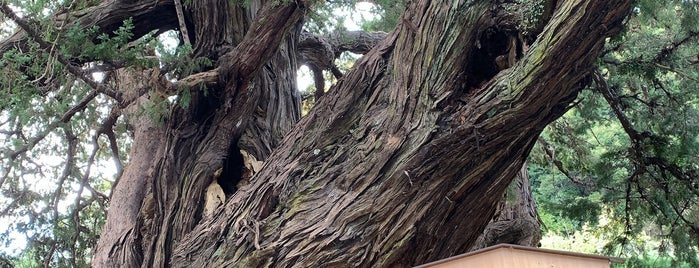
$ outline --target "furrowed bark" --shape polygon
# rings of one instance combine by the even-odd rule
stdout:
[[[266,24],[257,23],[252,25],[250,30],[241,43],[232,51],[222,57],[219,78],[226,83],[221,105],[210,122],[204,122],[203,127],[211,123],[209,128],[196,136],[202,136],[201,140],[180,134],[182,130],[186,131],[193,126],[176,126],[166,139],[178,142],[167,146],[167,151],[175,156],[172,162],[165,162],[158,168],[162,173],[156,181],[153,188],[164,192],[154,192],[156,199],[156,217],[154,226],[159,232],[151,248],[147,252],[144,265],[160,267],[171,265],[170,258],[172,247],[200,221],[203,207],[194,207],[193,204],[203,204],[204,191],[211,182],[216,170],[222,167],[224,159],[229,155],[229,148],[242,135],[262,93],[251,83],[250,78],[262,65],[262,59],[268,59],[277,48],[284,34],[300,17],[301,11],[296,5],[286,5],[273,10],[262,10],[258,22],[266,22]],[[185,120],[173,120],[181,122],[198,122],[184,116]],[[286,20],[270,19],[271,18],[288,18]],[[268,45],[259,47],[258,42]],[[269,22],[281,22],[284,24],[273,24]],[[192,157],[182,157],[189,154]]]
[[[108,213],[109,217],[102,230],[92,261],[93,265],[98,264],[102,267],[121,266],[138,267],[143,256],[139,226],[143,220],[152,220],[153,216],[152,203],[152,195],[146,198],[148,191],[148,181],[153,179],[157,159],[162,158],[162,151],[158,151],[163,145],[162,135],[166,132],[162,123],[154,122],[152,117],[142,111],[144,106],[153,104],[148,95],[140,96],[139,90],[150,87],[149,80],[150,73],[125,69],[117,71],[115,75],[118,84],[128,98],[137,99],[123,109],[123,114],[128,122],[133,128],[134,135],[129,156],[130,161],[120,178],[118,183],[112,190],[110,205]],[[120,256],[120,258],[111,258],[114,256]]]
[[[493,66],[495,58],[483,58],[477,46],[497,45],[482,42],[488,23],[490,1],[459,1],[452,3],[417,1],[412,3],[393,32],[354,66],[286,138],[248,185],[238,190],[221,210],[186,236],[174,251],[173,265],[180,267],[202,266],[279,267],[324,265],[331,266],[406,266],[419,264],[465,252],[471,247],[490,219],[503,192],[520,168],[543,127],[563,114],[582,86],[607,36],[616,32],[630,8],[631,1],[559,0],[554,14],[526,55],[512,67],[489,77],[474,73],[475,63],[487,61]]]
[[[382,32],[347,31],[339,31],[333,33],[328,37],[328,41],[331,46],[336,57],[343,52],[347,51],[358,54],[363,54],[372,49],[375,45],[386,37],[386,33]]]
[[[222,52],[216,71],[219,84],[208,88],[206,92],[197,88],[190,89],[192,103],[186,108],[178,108],[168,117],[159,150],[163,152],[156,162],[153,176],[147,181],[148,191],[142,203],[140,217],[121,238],[105,241],[104,246],[99,247],[92,265],[96,267],[114,267],[125,266],[161,267],[170,266],[170,251],[180,238],[195,226],[203,217],[204,191],[214,178],[215,171],[223,169],[223,175],[217,180],[237,180],[243,164],[230,159],[243,148],[259,159],[264,159],[285,132],[299,117],[299,96],[293,89],[296,65],[293,53],[298,31],[296,25],[303,13],[303,1],[279,5],[266,4],[253,19],[245,16],[246,21],[255,21],[236,26],[249,28],[236,30],[248,33],[240,41],[234,36],[220,35],[222,42],[228,40],[237,47]],[[204,12],[194,16],[196,22],[205,22],[214,19],[211,14],[228,15],[220,12],[218,5],[204,5],[210,13]],[[253,142],[241,143],[256,133],[264,137]],[[120,215],[109,213],[107,222],[120,221]],[[126,201],[113,199],[111,205]],[[208,45],[201,45],[204,50],[210,51]],[[259,117],[266,121],[258,122]],[[144,159],[131,159],[137,162]]]

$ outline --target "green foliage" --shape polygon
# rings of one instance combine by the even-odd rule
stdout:
[[[525,8],[519,12],[523,13],[522,23],[525,32],[534,30],[540,22],[542,14],[543,16],[545,4],[543,0],[517,0],[518,3],[522,4]]]
[[[313,9],[307,14],[306,18],[308,22],[304,24],[304,29],[314,33],[329,33],[337,29],[341,30],[345,27],[343,25],[346,18],[345,16],[337,16],[338,10],[342,11],[342,4],[337,4],[331,3],[327,5],[321,5],[317,6]]]
[[[233,0],[235,1],[231,1],[234,3],[245,8],[249,8],[252,2],[252,0]],[[190,1],[192,0],[188,0]]]
[[[130,45],[129,42],[133,37],[132,31],[134,27],[132,19],[127,19],[123,23],[117,30],[110,34],[104,33],[96,26],[86,29],[76,26],[69,28],[63,35],[64,42],[61,43],[60,50],[61,55],[67,58],[77,59],[81,61],[92,61],[96,59],[112,64],[138,66],[146,68],[157,66],[157,60],[145,58],[149,54],[151,50],[146,42],[135,43],[137,45]],[[147,36],[142,39],[148,40],[152,37]]]
[[[503,3],[503,7],[506,12],[515,16],[519,30],[525,35],[535,32],[537,27],[539,27],[541,21],[541,17],[544,12],[545,4],[545,0],[515,0]]]
[[[104,166],[114,160],[104,136],[93,139],[95,130],[108,116],[115,101],[99,95],[77,113],[70,112],[92,89],[71,74],[67,74],[63,66],[56,59],[56,54],[66,57],[88,72],[91,65],[83,65],[79,62],[99,60],[101,64],[146,67],[158,64],[157,60],[143,58],[143,49],[146,42],[128,45],[133,27],[131,20],[126,20],[121,27],[109,35],[101,33],[96,29],[67,28],[62,31],[49,27],[41,30],[42,38],[56,45],[49,52],[42,49],[31,41],[24,48],[4,52],[0,58],[0,139],[0,224],[0,242],[6,250],[0,251],[0,266],[10,264],[19,267],[89,267],[90,256],[103,223],[107,198],[103,193],[109,192],[115,174]],[[129,147],[129,135],[123,119],[112,126],[119,131],[119,161],[125,161]],[[63,7],[61,3],[39,1],[31,5],[22,3],[26,17],[38,11],[46,12],[53,7]],[[89,2],[73,1],[74,5],[87,5]],[[100,148],[95,156],[91,153],[93,146]],[[62,120],[69,113],[71,121]],[[92,166],[92,172],[87,173],[87,166]],[[37,25],[43,25],[47,21],[38,21]],[[38,14],[33,19],[45,17]]]
[[[304,25],[304,29],[314,33],[324,34],[346,30],[344,25],[346,20],[353,19],[359,23],[361,29],[367,31],[389,31],[395,27],[400,16],[405,9],[407,1],[403,0],[396,1],[384,0],[377,1],[370,7],[369,12],[370,16],[366,17],[361,13],[356,12],[358,5],[362,1],[344,1],[332,2],[322,5],[316,5],[306,16],[307,21]]]
[[[572,235],[586,225],[596,225],[599,219],[601,208],[599,192],[592,192],[589,188],[572,182],[564,176],[559,174],[550,174],[553,172],[535,164],[531,164],[529,168],[530,179],[534,195],[537,199],[538,208],[547,231],[558,234],[565,235]]]
[[[627,259],[625,263],[623,264],[612,266],[618,268],[624,267],[643,268],[689,268],[693,266],[685,262],[678,263],[673,261],[673,259],[668,257],[662,256],[657,256],[645,254],[639,257],[635,256]]]
[[[380,19],[372,20],[364,20],[362,26],[363,30],[368,31],[382,31],[387,32],[391,30],[397,24],[400,17],[407,6],[407,1],[403,0],[394,1],[388,0],[378,0],[373,8],[372,6],[372,11],[376,16],[380,16]]]
[[[172,73],[177,77],[185,77],[191,74],[205,69],[205,68],[213,66],[213,62],[209,59],[205,57],[200,57],[192,58],[192,46],[186,45],[176,47],[174,51],[166,48],[161,44],[157,46],[156,50],[160,56],[160,62],[164,69]]]
[[[192,57],[192,47],[188,45],[178,46],[173,49],[166,47],[161,43],[154,44],[162,70],[166,71],[168,76],[175,79],[185,77],[191,74],[205,70],[214,65],[212,61],[205,57]],[[173,103],[185,108],[189,106],[191,101],[191,93],[189,88],[179,88],[175,95],[177,97],[169,98],[162,96],[153,96],[150,103],[144,107],[144,112],[150,116],[156,122],[163,123],[173,107]],[[207,89],[204,85],[194,90],[200,90],[207,94]]]
[[[634,16],[627,22],[627,28],[621,35],[610,40],[598,67],[612,95],[604,97],[605,85],[596,83],[581,94],[579,104],[558,121],[548,127],[542,137],[554,151],[554,155],[547,154],[540,146],[534,149],[531,159],[539,189],[533,188],[541,205],[542,216],[552,232],[560,234],[572,226],[578,232],[586,223],[596,228],[593,233],[603,237],[608,242],[603,253],[630,256],[629,267],[674,267],[699,265],[697,254],[699,250],[699,220],[696,216],[699,209],[699,191],[697,184],[699,153],[699,117],[698,104],[699,70],[696,65],[699,52],[699,34],[695,31],[697,24],[697,4],[692,1],[654,1],[638,1]],[[561,168],[553,166],[553,159],[561,161]],[[556,185],[556,195],[551,195],[551,184]],[[659,254],[660,257],[648,257],[643,254]],[[582,213],[585,207],[596,212]],[[649,243],[657,246],[646,247]]]
[[[37,69],[39,65],[35,62],[35,58],[31,57],[16,50],[10,50],[2,55],[0,59],[0,68],[7,70],[0,78],[0,108],[22,106],[26,109],[28,108],[29,100],[38,93],[36,88],[32,86],[27,73],[34,75],[38,75]],[[28,70],[25,72],[19,71],[22,69]]]

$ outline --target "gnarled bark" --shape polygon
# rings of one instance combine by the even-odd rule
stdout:
[[[422,1],[413,2],[395,31],[363,58],[286,138],[248,185],[233,194],[225,209],[193,230],[174,251],[173,266],[310,266],[319,264],[361,266],[404,266],[418,264],[464,252],[471,247],[491,217],[502,193],[521,166],[543,127],[561,115],[579,91],[606,36],[617,30],[630,7],[630,1],[569,0],[561,2],[539,38],[514,66],[491,77],[473,73],[475,60],[494,62],[494,57],[484,59],[477,47],[499,45],[481,42],[489,25],[490,5],[487,1],[458,2],[451,5]]]
[[[334,61],[337,58],[344,52],[348,51],[359,54],[365,54],[379,42],[386,37],[386,33],[382,32],[344,31],[335,32],[328,37],[315,35],[305,31],[300,34],[297,57],[298,55],[299,64],[308,66],[313,75],[314,82],[316,89],[314,96],[317,101],[324,94],[325,88],[325,79],[322,72],[326,70],[331,71],[335,78],[340,79],[343,75],[340,70],[335,66]]]
[[[549,2],[553,13],[530,49],[514,42],[512,28],[503,29],[493,9],[500,1],[462,1],[413,1],[399,21],[399,25],[358,62],[317,105],[310,114],[297,124],[299,95],[293,89],[300,21],[306,8],[306,1],[250,1],[245,7],[229,1],[195,1],[184,7],[184,23],[191,35],[195,55],[216,59],[216,66],[207,71],[208,89],[190,88],[191,105],[176,108],[159,127],[134,117],[134,145],[147,150],[134,150],[121,182],[116,186],[104,232],[92,261],[95,267],[124,266],[162,267],[255,266],[410,266],[457,254],[469,250],[492,216],[500,197],[523,163],[543,127],[563,114],[584,84],[605,38],[617,30],[632,1],[570,0]],[[135,16],[137,37],[153,29],[173,29],[179,24],[172,1],[111,1],[79,14],[81,25],[100,25],[107,31],[126,17]],[[215,180],[227,195],[225,207],[204,218],[204,190]],[[245,156],[266,161],[258,173],[249,178]],[[0,51],[24,43],[20,34],[0,44]],[[154,79],[141,88],[159,88],[162,79]],[[155,14],[160,15],[154,26],[144,25]],[[496,58],[507,54],[507,64],[496,64]]]
[[[125,266],[161,267],[169,266],[172,247],[202,219],[205,189],[215,178],[229,193],[235,190],[235,181],[241,178],[242,161],[233,159],[238,150],[244,149],[258,159],[264,159],[282,136],[300,117],[300,97],[293,89],[295,82],[295,43],[297,38],[296,29],[304,7],[299,2],[282,5],[268,4],[254,16],[242,14],[248,22],[228,27],[245,27],[244,29],[228,30],[216,40],[195,47],[210,52],[215,48],[221,49],[221,43],[237,45],[232,49],[200,54],[212,57],[219,57],[217,72],[220,83],[209,88],[206,92],[195,87],[190,90],[192,104],[186,108],[177,108],[167,119],[158,149],[162,154],[157,160],[153,174],[145,178],[148,192],[142,202],[140,215],[137,221],[121,227],[126,230],[118,234],[118,239],[103,239],[97,249],[92,265],[96,267],[116,267]],[[218,5],[199,6],[194,20],[204,24],[230,13],[222,11]],[[108,213],[107,223],[121,222],[120,214]],[[116,206],[124,202],[133,203],[128,199],[113,199],[109,205]],[[126,190],[137,191],[120,183],[114,191]],[[148,159],[133,157],[130,163],[137,163]],[[238,41],[236,32],[246,32],[245,36]],[[214,178],[215,170],[224,170],[220,177]],[[255,42],[263,42],[269,46],[257,46]],[[194,34],[199,33],[199,28],[195,27]],[[133,143],[138,144],[138,136]],[[269,18],[286,18],[281,20]]]

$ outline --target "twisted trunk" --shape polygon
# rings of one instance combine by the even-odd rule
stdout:
[[[305,1],[252,1],[241,7],[230,1],[194,1],[183,9],[195,55],[216,59],[216,67],[205,71],[216,76],[218,82],[204,90],[192,86],[190,106],[176,108],[161,125],[133,117],[135,133],[133,147],[130,162],[114,192],[106,224],[92,263],[96,267],[140,266],[144,267],[313,266],[404,266],[415,265],[461,253],[472,247],[492,216],[501,196],[523,163],[543,127],[563,114],[583,86],[606,37],[618,30],[630,7],[631,1],[568,0],[549,1],[553,14],[531,47],[513,41],[516,35],[496,23],[493,1],[413,1],[399,21],[399,25],[372,49],[321,99],[309,115],[299,120],[299,97],[294,87],[299,23],[305,11]],[[214,207],[212,215],[205,212],[207,187],[218,183],[226,200],[223,209]],[[156,0],[156,7],[166,7],[166,28],[178,25],[173,4]],[[143,87],[162,87],[156,78]],[[497,58],[507,54],[507,65],[497,64]]]
[[[186,107],[175,107],[164,124],[147,128],[151,135],[134,135],[134,146],[140,146],[144,139],[156,142],[154,150],[132,151],[131,160],[124,173],[137,175],[115,186],[114,193],[121,193],[113,198],[105,227],[93,260],[93,267],[118,267],[127,266],[160,267],[169,266],[172,247],[204,217],[205,189],[212,184],[219,184],[226,195],[234,192],[246,169],[241,152],[258,160],[264,160],[282,137],[300,117],[300,96],[295,89],[296,62],[294,53],[298,34],[298,23],[303,7],[295,4],[280,6],[268,5],[260,10],[246,9],[227,1],[205,3],[196,1],[187,7],[196,26],[193,32],[196,44],[194,56],[207,57],[218,60],[215,72],[221,82],[203,90],[197,86],[190,88],[191,104]],[[119,209],[119,207],[140,207],[140,211]],[[132,119],[131,124],[138,128],[143,122]],[[153,162],[152,169],[143,169],[143,164]],[[155,79],[149,86],[155,88],[161,85]],[[270,46],[256,46],[256,42],[267,42]],[[124,85],[123,92],[136,88]],[[268,23],[278,17],[288,18]],[[255,1],[254,6],[263,6]],[[124,217],[132,220],[122,221]],[[228,20],[229,16],[237,20]]]
[[[562,1],[542,33],[521,60],[505,71],[483,70],[485,62],[494,67],[496,53],[483,53],[486,46],[497,46],[498,38],[484,38],[489,27],[490,3],[470,2],[447,6],[440,3],[416,1],[410,5],[398,27],[361,60],[319,103],[317,107],[296,126],[248,185],[235,192],[222,210],[190,232],[176,249],[172,264],[176,266],[307,266],[315,264],[365,266],[408,266],[461,253],[471,247],[492,216],[499,198],[519,169],[543,127],[562,114],[581,88],[607,35],[618,27],[629,8],[630,1]]]

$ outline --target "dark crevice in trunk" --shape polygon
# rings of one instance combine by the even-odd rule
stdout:
[[[192,102],[186,112],[188,112],[190,117],[193,122],[199,122],[200,128],[208,129],[212,119],[213,115],[216,111],[216,107],[220,107],[222,99],[217,98],[213,98],[207,97],[205,92],[196,89],[190,93],[192,97]],[[210,88],[208,93],[222,92],[224,90],[221,88]],[[178,122],[173,120],[173,124]]]
[[[497,58],[508,53],[508,42],[509,36],[506,32],[499,30],[495,27],[490,27],[481,33],[475,49],[473,52],[472,59],[469,72],[470,76],[467,82],[467,88],[475,88],[480,87],[483,83],[488,81],[504,68],[498,66],[496,58]]]
[[[223,163],[222,172],[221,176],[218,177],[217,182],[222,188],[226,196],[233,194],[238,188],[238,184],[242,177],[243,173],[244,166],[243,161],[243,157],[237,145],[237,142],[232,142],[229,147],[227,155]]]

